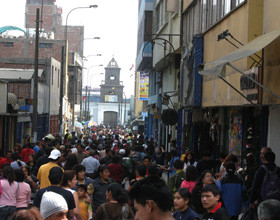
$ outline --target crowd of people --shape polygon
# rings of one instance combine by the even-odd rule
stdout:
[[[12,151],[7,151],[5,157],[0,158],[1,179],[0,184],[0,219],[25,220],[23,219],[39,220],[44,219],[48,220],[71,219],[81,220],[96,219],[135,219],[139,220],[154,219],[211,220],[237,220],[243,215],[243,219],[275,220],[280,218],[280,169],[275,163],[275,155],[269,147],[262,148],[260,158],[262,164],[256,172],[251,188],[245,187],[244,169],[240,169],[238,159],[234,154],[226,155],[221,153],[218,160],[214,160],[209,152],[205,151],[201,159],[197,160],[198,156],[188,149],[180,156],[175,141],[170,141],[170,147],[160,146],[152,139],[148,140],[143,134],[135,135],[126,129],[116,128],[107,129],[103,127],[95,127],[80,134],[66,132],[64,137],[57,136],[53,139],[45,138],[34,144],[27,138],[22,145],[17,143]],[[162,175],[168,176],[167,181]]]

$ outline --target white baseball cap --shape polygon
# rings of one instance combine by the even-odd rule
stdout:
[[[53,150],[52,150],[49,157],[48,158],[56,160],[60,157],[61,157],[61,152],[59,150],[55,149]]]

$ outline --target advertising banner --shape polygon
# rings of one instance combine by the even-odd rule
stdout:
[[[140,88],[140,95],[139,100],[148,100],[149,88],[149,73],[145,72],[140,72],[140,84],[139,82]]]

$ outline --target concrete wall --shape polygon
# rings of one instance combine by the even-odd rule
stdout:
[[[279,133],[280,127],[280,113],[279,115],[280,109],[280,105],[274,105],[269,108],[269,119],[267,145],[267,146],[272,148],[272,150],[276,155],[276,164],[279,165],[280,165],[280,150],[279,146],[280,142],[280,137]]]
[[[60,62],[56,61],[55,59],[51,59],[50,78],[50,115],[58,115],[59,113],[59,106],[60,88],[60,84],[61,78],[60,74],[61,74],[60,66]]]

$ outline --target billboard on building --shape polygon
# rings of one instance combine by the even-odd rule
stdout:
[[[145,72],[140,72],[140,84],[139,82],[140,88],[140,95],[139,100],[148,100],[149,88],[149,73]]]
[[[116,95],[105,95],[105,102],[118,102],[118,96]]]

